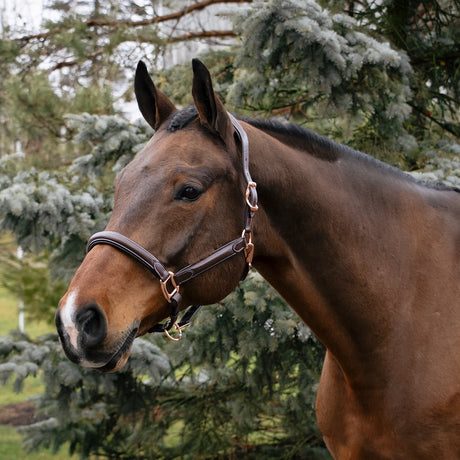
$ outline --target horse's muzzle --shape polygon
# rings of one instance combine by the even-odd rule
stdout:
[[[107,336],[108,327],[106,317],[101,308],[96,303],[89,303],[76,310],[72,304],[72,298],[67,298],[65,305],[60,305],[55,317],[55,321],[60,340],[66,356],[73,362],[80,365],[108,372],[118,369],[126,360],[133,342],[138,330],[138,326],[134,325],[127,332],[109,340]]]

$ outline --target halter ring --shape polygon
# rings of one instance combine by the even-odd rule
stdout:
[[[178,337],[173,337],[166,328],[165,330],[164,328],[164,332],[169,339],[173,341],[180,341],[182,337],[182,327],[186,327],[184,326],[180,327],[176,321],[173,325],[176,330],[179,334]]]
[[[257,198],[254,199],[255,203],[254,204],[250,202],[251,193],[251,189],[255,189],[253,190],[255,191],[257,185],[255,182],[251,181],[252,182],[248,182],[245,195],[246,203],[252,212],[256,212],[258,210],[257,199]]]

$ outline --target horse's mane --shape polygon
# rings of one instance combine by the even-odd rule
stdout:
[[[258,119],[242,117],[238,116],[237,118],[263,131],[279,140],[287,145],[303,150],[316,157],[330,162],[334,162],[340,159],[350,157],[362,162],[368,163],[381,170],[382,172],[395,175],[410,182],[419,184],[431,189],[443,191],[454,191],[460,193],[460,189],[441,183],[436,183],[418,180],[399,169],[382,162],[373,157],[336,142],[326,137],[317,134],[310,130],[289,122],[285,121],[270,119]],[[174,132],[182,129],[199,116],[195,105],[176,112],[171,117],[166,128],[169,132]]]

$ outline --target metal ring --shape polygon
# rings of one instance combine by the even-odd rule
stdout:
[[[258,209],[257,200],[257,196],[256,196],[255,200],[256,202],[254,204],[249,201],[251,193],[251,188],[256,189],[257,185],[255,182],[248,182],[245,195],[246,203],[252,212],[256,212]]]
[[[175,341],[180,341],[182,337],[182,329],[178,324],[176,321],[173,325],[176,330],[177,331],[179,332],[179,336],[178,337],[174,337],[170,335],[169,331],[166,329],[165,328],[164,332],[170,340]]]

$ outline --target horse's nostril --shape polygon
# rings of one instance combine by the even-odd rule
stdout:
[[[86,347],[94,347],[100,344],[106,336],[107,332],[107,322],[105,316],[98,305],[92,304],[85,307],[78,312],[76,316],[76,321],[82,337],[82,344]]]

